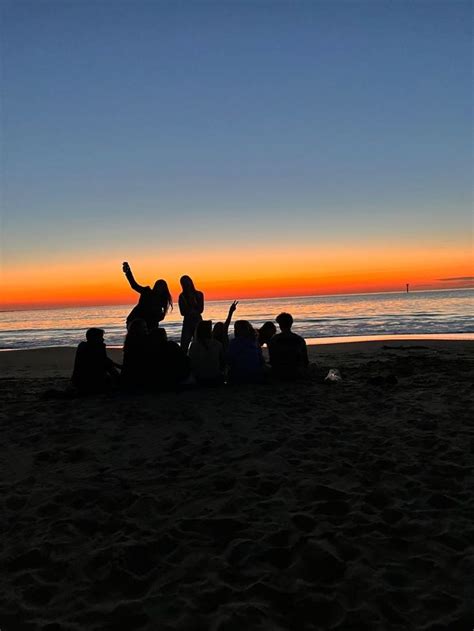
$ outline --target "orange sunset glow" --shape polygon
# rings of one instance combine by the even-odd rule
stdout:
[[[301,250],[278,248],[272,250],[252,249],[236,251],[215,250],[205,255],[194,252],[168,254],[162,258],[143,257],[129,260],[139,283],[152,285],[158,277],[166,279],[175,298],[179,292],[179,277],[186,272],[193,277],[197,286],[203,290],[207,300],[325,294],[403,291],[408,281],[412,289],[436,289],[466,286],[466,278],[472,271],[472,258],[470,249],[412,248],[401,253],[398,248],[373,248],[328,247],[315,250],[307,248]],[[3,272],[1,308],[6,309],[117,304],[132,303],[136,297],[121,272],[121,259],[104,257],[94,262],[72,260],[63,265],[56,263],[49,266],[27,265]],[[465,280],[441,281],[445,278]]]

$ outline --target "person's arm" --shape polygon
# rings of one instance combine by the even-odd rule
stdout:
[[[134,277],[131,269],[128,263],[129,262],[124,262],[123,265],[123,271],[132,289],[133,289],[139,293],[143,292],[145,288],[137,283]]]
[[[228,334],[228,330],[232,319],[233,314],[235,311],[237,307],[238,303],[238,301],[234,301],[231,305],[229,309],[227,318],[224,323],[224,328],[226,336]]]
[[[309,365],[309,360],[307,348],[307,345],[304,339],[302,341],[302,346],[303,362],[305,367],[308,367]]]
[[[73,372],[71,378],[71,382],[75,385],[79,385],[81,380],[84,376],[84,373],[87,372],[87,364],[86,360],[87,352],[87,347],[86,342],[80,342],[77,348],[75,356]]]
[[[202,314],[204,310],[204,296],[203,292],[197,291],[196,293],[196,297],[197,313]]]
[[[188,355],[192,363],[197,359],[198,351],[197,347],[194,341],[192,341],[190,346],[188,350]]]
[[[270,339],[267,344],[268,351],[269,357],[269,364],[271,364],[272,366],[274,359],[274,343],[272,343],[272,339]]]
[[[179,305],[179,309],[181,316],[185,317],[187,310],[187,304],[185,299],[182,293],[181,293],[179,297],[178,303]]]
[[[113,361],[112,359],[107,356],[106,355],[106,360],[105,364],[107,372],[114,371],[115,367],[116,368],[122,369],[122,365],[118,363]]]

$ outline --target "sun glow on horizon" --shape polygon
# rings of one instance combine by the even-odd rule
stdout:
[[[195,281],[196,286],[204,291],[207,300],[266,298],[288,296],[370,293],[405,290],[405,283],[409,283],[412,290],[421,289],[466,288],[474,284],[469,278],[472,266],[471,249],[423,247],[402,250],[394,245],[390,247],[350,248],[346,246],[318,248],[256,248],[241,250],[214,250],[204,254],[196,251],[176,252],[162,257],[139,257],[129,260],[137,281],[144,285],[152,285],[157,278],[166,278],[175,301],[180,293],[179,279],[182,274],[189,274]],[[4,265],[2,269],[2,297],[0,304],[1,310],[16,309],[131,304],[137,299],[137,295],[129,286],[121,270],[121,261],[114,257],[104,256],[89,263],[71,258],[66,264],[45,266],[29,264],[10,268]]]

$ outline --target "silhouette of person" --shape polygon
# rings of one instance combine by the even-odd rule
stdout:
[[[275,335],[277,331],[276,327],[274,323],[269,321],[263,324],[257,332],[258,337],[257,337],[260,347],[264,347],[264,344],[268,344],[271,338]]]
[[[231,321],[233,314],[238,306],[238,301],[235,301],[230,305],[228,313],[227,318],[224,322],[219,322],[215,323],[212,333],[212,337],[221,343],[226,354],[228,348],[229,342],[228,331]]]
[[[198,384],[203,385],[218,385],[224,383],[224,368],[225,366],[223,346],[220,342],[212,337],[212,321],[208,320],[203,320],[197,324],[194,338],[189,350],[189,355],[191,362],[191,371]]]
[[[150,331],[149,383],[153,390],[166,390],[175,389],[185,382],[190,375],[190,361],[181,348],[177,343],[167,339],[167,334],[165,328],[159,328]]]
[[[188,275],[183,275],[180,280],[182,291],[179,297],[179,306],[180,312],[183,317],[183,321],[181,337],[181,347],[185,353],[187,353],[189,345],[194,335],[197,324],[202,320],[202,313],[204,309],[204,294],[196,289],[192,280]]]
[[[264,361],[261,349],[257,342],[256,333],[251,324],[245,320],[237,320],[234,326],[234,339],[230,340],[228,352],[229,376],[229,382],[236,383],[255,383],[263,381],[264,373]]]
[[[293,324],[293,317],[288,313],[283,312],[278,315],[276,320],[280,327],[281,333],[274,335],[268,343],[270,363],[272,367],[272,373],[279,378],[291,380],[304,376],[307,372],[309,364],[306,342],[304,338],[292,332],[291,328]]]
[[[76,352],[73,373],[71,379],[72,385],[81,393],[95,393],[103,391],[109,388],[113,385],[118,385],[120,375],[116,368],[120,366],[111,360],[107,355],[104,340],[104,330],[97,328],[89,328],[86,333],[86,340],[79,343]]]
[[[141,319],[145,320],[148,330],[151,330],[158,327],[160,322],[164,319],[169,310],[172,310],[173,306],[172,298],[165,280],[161,279],[157,280],[152,289],[148,286],[142,286],[137,283],[128,262],[123,262],[123,271],[131,287],[140,294],[138,303],[129,314],[126,321],[128,329],[132,320]]]
[[[136,319],[129,323],[128,331],[125,338],[123,352],[122,384],[125,389],[132,390],[142,389],[147,385],[149,368],[149,338],[147,325],[145,319]]]

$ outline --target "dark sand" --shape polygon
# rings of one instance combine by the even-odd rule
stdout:
[[[327,385],[318,380],[291,386],[272,385],[137,396],[102,395],[81,400],[42,400],[39,395],[49,388],[65,388],[72,364],[72,349],[51,349],[0,354],[1,441],[0,482],[0,627],[2,631],[40,630],[265,631],[326,629],[353,630],[464,630],[474,626],[474,537],[472,384],[474,373],[474,342],[416,342],[312,347],[318,376],[339,367],[344,381]]]

